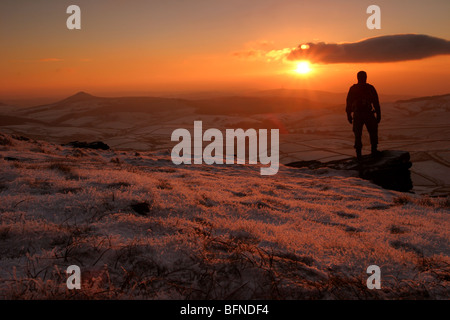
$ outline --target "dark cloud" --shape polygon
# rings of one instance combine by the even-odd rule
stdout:
[[[450,41],[426,35],[410,34],[401,34],[397,35],[382,36],[367,39],[354,43],[343,43],[339,44],[327,43],[309,43],[301,45],[304,47],[310,46],[307,50],[299,47],[291,51],[287,58],[289,60],[307,60],[314,63],[357,63],[362,62],[366,63],[375,62],[391,62],[421,59],[438,55],[443,55],[450,54]]]

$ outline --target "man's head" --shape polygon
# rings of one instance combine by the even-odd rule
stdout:
[[[358,83],[366,83],[367,77],[367,75],[365,71],[359,71],[357,74]]]

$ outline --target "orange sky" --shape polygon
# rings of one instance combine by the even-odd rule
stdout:
[[[376,36],[406,33],[419,33],[449,40],[450,25],[448,15],[450,5],[448,0],[420,1],[376,1],[382,11],[382,30],[370,30],[366,28],[366,9],[373,1],[298,1],[262,0],[246,1],[236,0],[220,1],[192,0],[145,1],[141,0],[130,2],[117,0],[75,1],[17,1],[3,0],[0,4],[0,37],[2,41],[1,60],[0,99],[33,96],[66,96],[82,90],[99,95],[113,95],[118,92],[142,93],[199,90],[306,88],[344,93],[355,80],[356,71],[364,70],[368,71],[368,81],[376,86],[378,91],[387,94],[426,95],[449,93],[450,78],[450,55],[443,55],[420,60],[389,63],[343,64],[324,64],[312,65],[312,72],[305,75],[294,74],[296,63],[279,57],[282,49],[294,48],[304,42],[323,42],[332,43],[353,42]],[[82,11],[82,30],[68,30],[66,26],[66,8],[73,3],[79,5]],[[250,51],[264,53],[248,58],[240,53]]]

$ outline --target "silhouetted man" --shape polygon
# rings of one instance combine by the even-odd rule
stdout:
[[[378,124],[381,119],[381,113],[378,95],[374,87],[366,82],[367,78],[366,72],[360,71],[357,75],[358,83],[350,87],[347,97],[346,104],[346,111],[348,120],[351,125],[353,122],[353,130],[355,137],[355,142],[354,147],[356,150],[357,159],[360,160],[362,155],[362,135],[363,127],[365,124],[370,136],[372,156],[378,155],[379,151],[377,150],[378,138]]]

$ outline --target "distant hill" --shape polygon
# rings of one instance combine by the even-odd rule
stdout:
[[[33,118],[54,125],[70,120],[74,120],[79,118],[92,117],[101,118],[120,113],[145,113],[154,115],[161,113],[182,109],[191,108],[186,102],[180,99],[149,97],[99,97],[83,92],[79,93],[57,102],[40,106],[24,108],[18,111],[21,116]]]
[[[31,112],[37,112],[41,110],[50,108],[57,109],[66,109],[71,107],[89,105],[91,109],[99,107],[102,108],[108,108],[109,111],[122,112],[151,112],[161,110],[166,110],[167,107],[180,107],[180,102],[183,102],[183,99],[151,97],[97,97],[84,92],[78,92],[78,93],[58,102],[24,109],[25,110]]]
[[[450,97],[450,93],[446,94],[440,95],[438,95],[421,97],[403,100],[398,100],[395,102],[400,103],[406,103],[417,102],[439,100],[444,100]]]
[[[72,119],[91,116],[98,117],[120,113],[142,113],[155,114],[184,109],[192,109],[198,114],[214,115],[218,114],[227,115],[242,115],[272,113],[286,113],[309,109],[323,109],[335,104],[337,94],[315,92],[314,97],[323,93],[321,97],[314,100],[304,97],[307,93],[302,94],[298,92],[284,95],[281,91],[261,92],[259,96],[227,96],[193,100],[177,98],[151,97],[98,97],[85,92],[79,92],[58,102],[32,107],[23,108],[18,112],[22,117],[29,117],[55,124]]]
[[[296,89],[273,89],[271,90],[266,90],[253,92],[248,94],[249,96],[264,97],[272,97],[295,98],[300,98],[307,99],[311,101],[319,102],[329,104],[341,104],[345,99],[347,93],[336,93],[316,90]]]
[[[45,123],[44,122],[33,119],[26,118],[22,117],[18,117],[5,115],[0,115],[0,126],[22,125],[27,124],[38,124],[45,125]]]
[[[86,101],[96,99],[101,99],[90,94],[83,92],[79,92],[74,95],[67,98],[59,102],[62,103],[70,103],[75,102]]]
[[[316,90],[298,89],[276,89],[272,90],[257,91],[249,94],[249,95],[261,97],[299,97],[318,102],[335,105],[341,105],[345,103],[347,92],[343,92],[339,93]],[[381,102],[383,103],[396,101],[400,99],[409,99],[414,98],[414,96],[406,95],[400,95],[384,94],[381,92],[379,92],[379,97]]]
[[[330,105],[322,102],[311,101],[311,100],[299,97],[285,97],[269,96],[271,95],[264,97],[245,97],[239,96],[208,99],[192,101],[191,105],[196,107],[197,113],[206,114],[245,114],[282,113],[296,112],[307,109],[321,109]]]
[[[310,98],[302,97],[298,92],[278,91],[267,91],[258,96],[228,96],[193,100],[155,97],[98,97],[85,92],[81,92],[53,103],[29,108],[6,106],[0,107],[0,130],[7,133],[66,144],[72,141],[101,141],[114,148],[129,150],[160,150],[165,152],[174,146],[171,136],[174,130],[181,128],[191,129],[195,121],[202,121],[204,130],[211,128],[222,130],[230,128],[280,129],[280,163],[315,160],[328,161],[354,155],[352,130],[345,114],[345,104],[328,103],[315,100],[310,91]],[[379,136],[381,150],[402,150],[410,152],[414,164],[412,170],[415,191],[436,195],[449,194],[450,132],[449,120],[450,108],[450,94],[424,97],[390,103],[382,103],[383,117]],[[364,148],[370,148],[366,131]],[[327,96],[332,101],[333,93]]]
[[[273,90],[255,91],[240,95],[224,96],[199,99],[194,99],[162,97],[98,97],[82,91],[57,102],[31,107],[13,109],[14,115],[7,111],[7,115],[34,119],[40,121],[56,124],[72,119],[83,117],[103,117],[114,114],[127,113],[144,113],[153,115],[182,110],[207,115],[244,115],[278,113],[290,113],[305,110],[332,110],[343,107],[345,103],[346,93],[336,93],[313,90],[306,90],[277,89]],[[436,96],[422,97],[405,100],[397,100],[397,103],[413,102],[446,99],[450,94]],[[388,96],[381,96],[380,100],[385,103]]]

